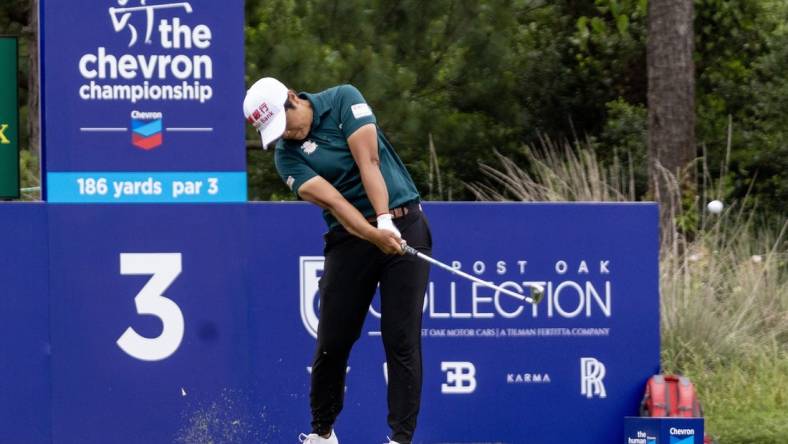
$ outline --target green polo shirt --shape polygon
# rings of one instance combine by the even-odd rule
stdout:
[[[300,93],[299,97],[309,100],[313,108],[313,120],[310,132],[304,141],[280,140],[275,147],[275,162],[278,173],[297,197],[300,185],[318,174],[334,186],[346,199],[366,217],[375,217],[375,212],[365,192],[358,167],[346,141],[357,130],[368,123],[376,124],[376,118],[359,91],[351,85],[340,85],[315,94]],[[404,165],[377,125],[380,169],[388,190],[390,207],[394,208],[420,198],[415,185]],[[327,209],[323,215],[330,229],[340,224]]]

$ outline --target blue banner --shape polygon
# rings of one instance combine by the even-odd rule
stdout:
[[[28,218],[48,217],[48,290],[50,320],[52,442],[104,443],[109,435],[117,442],[181,442],[294,443],[299,432],[309,432],[309,373],[319,319],[317,285],[323,267],[321,234],[325,228],[318,208],[301,203],[160,206],[154,205],[123,206],[51,205]],[[532,282],[545,286],[545,299],[537,306],[528,305],[439,269],[433,269],[425,298],[423,331],[424,379],[422,410],[414,443],[581,443],[620,442],[624,432],[624,416],[636,414],[644,383],[659,367],[658,237],[655,204],[434,204],[424,205],[433,230],[435,257],[478,277],[523,293]],[[386,364],[379,332],[379,303],[376,297],[348,365],[345,408],[335,427],[342,443],[383,441],[386,435]],[[25,283],[12,280],[12,290]],[[1,427],[14,416],[0,418]]]
[[[49,173],[49,186],[48,201],[55,203],[81,202],[98,203],[177,203],[242,202],[246,201],[246,174],[241,172],[233,173],[212,172],[142,173],[133,173],[84,172],[80,173]]]
[[[0,209],[0,441],[11,443],[51,443],[50,412],[50,360],[48,267],[49,263],[48,228],[47,208],[39,204],[1,204]]]
[[[103,199],[81,192],[71,181],[63,181],[59,174],[68,173],[84,176],[97,172],[112,172],[117,180],[132,182],[147,174],[173,172],[246,174],[246,153],[241,105],[244,95],[243,2],[238,0],[218,2],[205,0],[171,1],[120,0],[101,2],[82,0],[65,2],[41,0],[42,98],[45,190],[48,200],[59,202],[234,202],[246,200],[246,188],[229,188],[221,193],[203,195],[198,199],[180,199],[164,192],[155,200],[121,193],[116,199]]]
[[[626,417],[625,422],[625,437],[623,443],[628,444],[704,444],[704,418],[648,417]]]
[[[646,379],[659,369],[658,239],[656,205],[428,204],[425,210],[433,226],[434,256],[469,273],[522,293],[532,282],[546,286],[545,299],[539,306],[524,305],[492,290],[471,283],[439,269],[433,269],[426,296],[423,331],[424,357],[424,393],[416,443],[596,443],[620,441],[623,430],[622,416],[636,414]],[[268,230],[258,233],[258,270],[278,269],[275,278],[250,280],[260,312],[278,314],[252,331],[276,359],[277,384],[267,387],[263,397],[269,410],[279,412],[277,424],[295,431],[308,420],[308,369],[317,325],[317,283],[323,269],[318,245],[302,245],[305,234],[319,230],[300,227],[303,216],[293,216],[290,225],[275,229],[277,242],[267,249],[262,246],[272,242]],[[379,308],[377,298],[349,362],[345,409],[336,426],[339,437],[351,442],[368,442],[386,433],[385,359],[379,336]],[[253,212],[251,226],[266,226],[271,216]],[[300,295],[299,311],[294,311],[292,295],[297,290]],[[286,442],[287,433],[270,442]],[[291,269],[297,261],[299,270],[296,278]],[[265,362],[253,367],[266,368]]]

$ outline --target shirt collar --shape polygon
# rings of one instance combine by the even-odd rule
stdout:
[[[303,99],[309,100],[313,109],[313,120],[310,131],[315,128],[320,124],[323,115],[329,112],[332,108],[331,102],[327,100],[323,94],[313,94],[305,92],[302,92],[297,95]]]

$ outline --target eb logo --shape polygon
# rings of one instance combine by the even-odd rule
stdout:
[[[446,383],[441,384],[441,393],[446,394],[470,394],[474,392],[477,386],[476,373],[476,369],[473,363],[461,361],[455,362],[447,362],[441,362],[441,369],[446,375]]]

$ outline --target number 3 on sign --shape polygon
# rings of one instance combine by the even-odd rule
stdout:
[[[139,335],[132,327],[128,327],[117,341],[117,345],[125,352],[134,358],[145,361],[156,361],[165,359],[173,354],[178,348],[183,338],[184,332],[184,319],[180,308],[170,299],[162,295],[182,271],[182,260],[181,253],[120,253],[120,271],[122,275],[153,275],[135,298],[135,304],[138,314],[156,316],[161,320],[163,328],[161,334],[155,338],[149,338]]]

